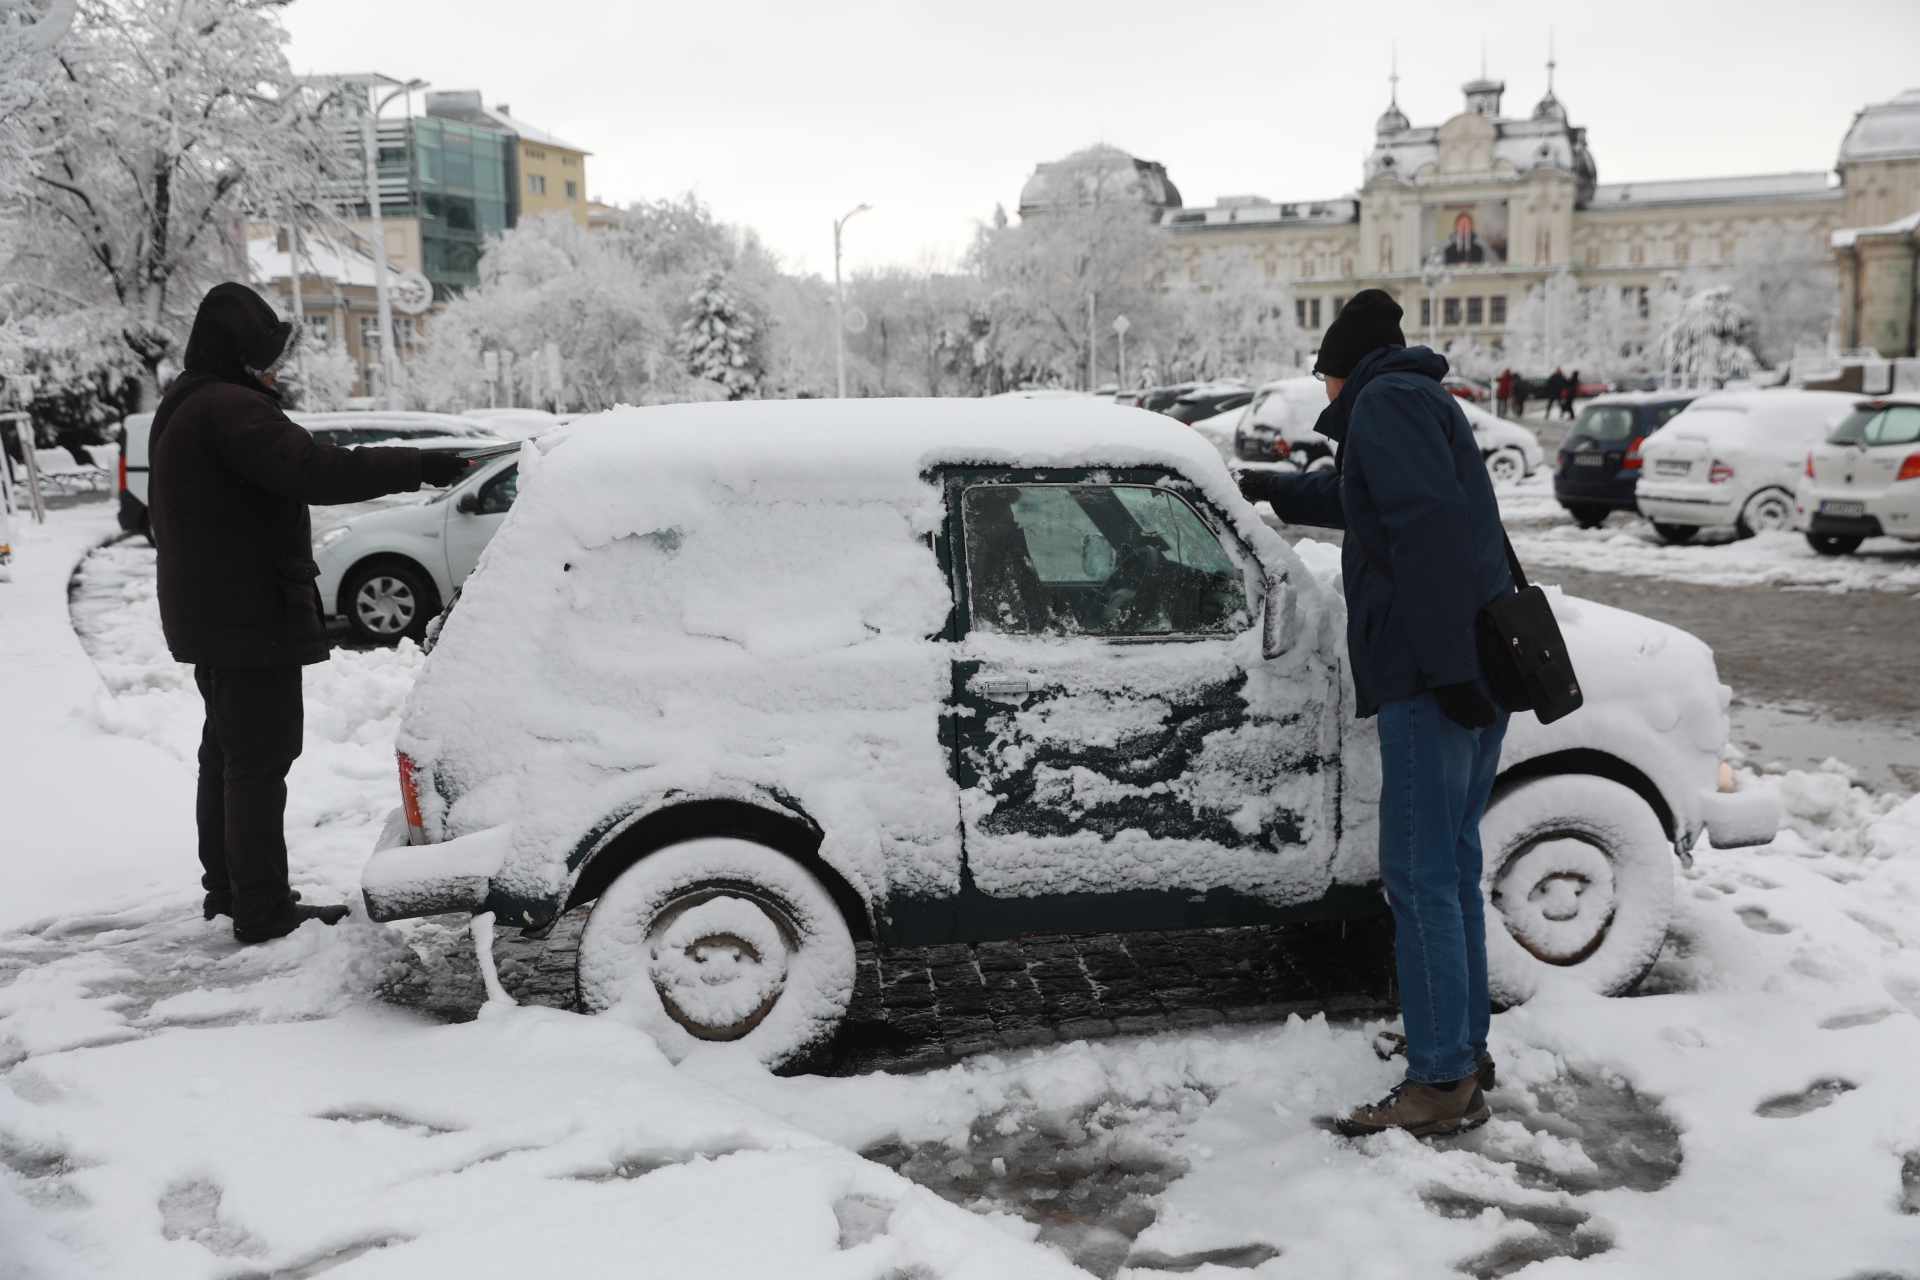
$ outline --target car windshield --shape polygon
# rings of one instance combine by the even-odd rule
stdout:
[[[1621,405],[1591,405],[1583,411],[1568,435],[1568,440],[1585,439],[1600,442],[1620,442],[1633,439],[1636,414],[1632,407]]]
[[[1828,439],[1831,444],[1890,445],[1905,445],[1920,441],[1920,405],[1895,405],[1882,408],[1858,409],[1842,422]]]

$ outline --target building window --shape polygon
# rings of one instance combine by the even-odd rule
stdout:
[[[522,149],[527,158],[543,160],[546,158],[546,154],[543,150],[531,147],[527,147]]]
[[[1643,286],[1638,289],[1637,302],[1637,316],[1643,320],[1648,319],[1650,315],[1649,289]]]
[[[1389,273],[1394,270],[1393,261],[1393,242],[1390,234],[1382,234],[1380,238],[1379,265],[1380,272]]]
[[[576,181],[569,180],[565,182],[565,197],[569,200],[578,200],[578,185]]]
[[[304,319],[306,337],[303,345],[312,350],[324,350],[332,346],[332,317],[330,312],[307,313]]]
[[[1507,316],[1507,297],[1503,295],[1498,295],[1488,298],[1489,312],[1489,323],[1496,325],[1505,325]]]
[[[1468,325],[1479,325],[1483,323],[1483,311],[1484,301],[1482,297],[1469,297],[1466,301],[1466,317]]]
[[[363,360],[370,362],[377,359],[379,350],[381,345],[377,315],[362,315],[358,317],[359,343]]]
[[[1424,327],[1432,326],[1433,319],[1433,309],[1431,297],[1422,297],[1421,302],[1421,315],[1420,324]]]
[[[1685,240],[1679,240],[1675,242],[1674,255],[1674,260],[1678,262],[1688,262],[1690,255],[1690,242]]]
[[[1316,297],[1310,300],[1309,310],[1310,320],[1310,327],[1317,330],[1321,327],[1322,321],[1321,315],[1322,303],[1321,298]]]
[[[546,180],[544,175],[531,173],[526,176],[529,193],[536,195],[546,195]]]
[[[1461,322],[1461,300],[1457,297],[1449,297],[1443,300],[1443,323],[1447,326],[1458,326]]]
[[[396,350],[402,352],[412,352],[417,344],[416,320],[412,317],[395,317],[393,321],[396,340]]]

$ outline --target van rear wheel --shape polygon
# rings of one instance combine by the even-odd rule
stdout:
[[[580,1008],[629,1021],[651,1035],[668,1058],[677,1062],[702,1044],[738,1043],[769,1068],[803,1069],[823,1054],[849,1007],[855,976],[855,949],[846,921],[822,883],[794,860],[766,846],[732,837],[690,840],[658,850],[622,873],[596,901],[580,939],[577,976]]]
[[[1532,997],[1544,982],[1568,979],[1605,996],[1623,994],[1635,988],[1659,956],[1672,910],[1674,887],[1673,846],[1656,814],[1641,796],[1621,783],[1585,773],[1525,779],[1496,794],[1481,823],[1489,985],[1496,1004],[1516,1005]]]

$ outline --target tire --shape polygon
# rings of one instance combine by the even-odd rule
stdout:
[[[1863,538],[1859,536],[1814,533],[1808,532],[1805,536],[1807,542],[1816,553],[1825,556],[1835,556],[1850,555],[1861,545]]]
[[[1654,522],[1653,527],[1655,532],[1664,543],[1676,545],[1688,542],[1698,531],[1699,525],[1669,524]]]
[[[669,1059],[677,1062],[704,1043],[729,1042],[740,1045],[769,1068],[804,1067],[826,1050],[850,1003],[856,971],[852,934],[829,893],[807,869],[770,847],[735,838],[706,838],[659,849],[621,874],[594,905],[577,952],[579,1008],[630,1022],[650,1034]]]
[[[1486,457],[1485,462],[1490,478],[1496,483],[1512,483],[1526,478],[1527,470],[1525,455],[1517,448],[1509,446],[1496,449]]]
[[[1758,533],[1791,530],[1795,514],[1793,496],[1781,488],[1764,488],[1752,495],[1743,506],[1736,523],[1736,532],[1740,538],[1750,538]]]
[[[1604,524],[1610,513],[1610,509],[1604,506],[1586,505],[1576,505],[1565,508],[1580,529],[1597,528]]]
[[[1496,794],[1481,823],[1489,983],[1496,1005],[1523,1004],[1545,983],[1569,980],[1604,996],[1630,992],[1653,966],[1665,939],[1674,896],[1673,844],[1654,812],[1640,796],[1622,784],[1586,773],[1526,779]]]
[[[403,637],[420,642],[438,609],[437,593],[424,573],[411,565],[390,561],[359,565],[349,573],[341,592],[341,602],[351,631],[359,642],[371,645],[394,645]]]

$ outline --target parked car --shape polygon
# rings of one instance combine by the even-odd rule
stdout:
[[[1686,408],[1701,393],[1683,392],[1615,393],[1599,397],[1583,408],[1559,448],[1554,484],[1556,498],[1581,528],[1599,527],[1613,510],[1636,510],[1635,488],[1643,463],[1639,447],[1644,438]]]
[[[1704,394],[1641,442],[1642,469],[1635,491],[1637,508],[1668,543],[1686,542],[1702,527],[1732,527],[1741,537],[1794,527],[1794,494],[1807,454],[1851,412],[1859,396],[1839,392],[1773,389]]]
[[[1141,389],[1132,393],[1130,399],[1124,394],[1117,399],[1118,403],[1157,412],[1164,412],[1176,402],[1180,396],[1202,385],[1194,381],[1157,387]]]
[[[770,1065],[801,1066],[833,1033],[852,995],[855,940],[908,947],[1054,932],[1141,930],[1380,916],[1375,722],[1351,716],[1335,547],[1289,548],[1239,495],[1217,451],[1166,416],[1084,402],[871,400],[716,403],[615,410],[570,425],[521,455],[523,492],[442,625],[405,708],[398,737],[401,800],[361,878],[375,920],[479,910],[541,937],[569,907],[593,903],[577,952],[579,1007],[635,1021],[675,1060],[705,1042],[736,1041]],[[1587,698],[1583,711],[1547,726],[1515,716],[1485,825],[1492,980],[1501,1000],[1524,1000],[1547,973],[1607,993],[1630,989],[1659,953],[1671,907],[1675,859],[1704,831],[1722,846],[1771,839],[1779,810],[1769,791],[1719,789],[1727,699],[1706,646],[1670,625],[1562,597],[1558,616]]]
[[[1334,443],[1313,429],[1327,405],[1326,385],[1311,377],[1277,380],[1261,387],[1235,430],[1234,454],[1240,462],[1261,465],[1285,464],[1299,470],[1319,470],[1333,467],[1336,451]],[[1500,418],[1462,398],[1459,404],[1471,427],[1495,482],[1512,482],[1533,474],[1545,457],[1534,433],[1523,426]]]
[[[1795,524],[1816,552],[1827,555],[1851,554],[1865,538],[1882,535],[1920,541],[1920,398],[1900,397],[1860,401],[1827,439],[1810,451],[1795,496]]]
[[[1209,383],[1183,393],[1163,412],[1177,420],[1188,425],[1246,405],[1253,399],[1254,390],[1244,384],[1232,382]]]
[[[397,411],[295,412],[287,414],[291,420],[309,430],[318,440],[341,447],[396,442],[437,451],[466,450],[495,439],[484,424],[458,415]],[[129,414],[120,430],[119,525],[125,531],[148,534],[148,452],[153,413]],[[350,509],[315,509],[316,520],[338,518]]]
[[[460,588],[515,501],[518,459],[511,456],[487,461],[459,483],[445,490],[400,496],[397,502],[344,516],[314,528],[314,557],[319,570],[315,582],[327,613],[343,615],[356,640],[368,644],[393,644],[403,637],[422,640],[432,619]]]
[[[1470,402],[1484,405],[1490,401],[1492,393],[1490,384],[1458,375],[1450,374],[1442,379],[1443,387],[1457,397]]]

